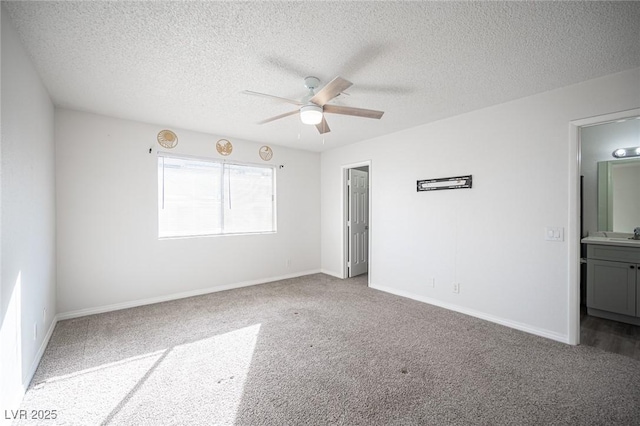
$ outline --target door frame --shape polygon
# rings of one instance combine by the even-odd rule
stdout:
[[[628,110],[571,121],[569,125],[569,195],[568,242],[568,253],[569,257],[568,278],[569,282],[568,291],[568,343],[577,346],[580,342],[580,243],[581,236],[579,211],[580,197],[581,153],[580,128],[637,116],[640,116],[640,108]]]
[[[352,163],[341,166],[342,181],[341,190],[342,226],[342,238],[343,242],[342,249],[342,279],[348,278],[348,269],[347,265],[349,253],[348,248],[349,237],[347,225],[349,204],[348,181],[348,170],[365,166],[368,166],[368,222],[369,226],[368,239],[368,286],[371,286],[372,276],[372,198],[372,160],[367,160],[359,162]]]

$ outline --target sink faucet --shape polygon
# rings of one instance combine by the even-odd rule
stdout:
[[[634,230],[634,234],[633,239],[636,240],[640,240],[640,227],[636,227]]]

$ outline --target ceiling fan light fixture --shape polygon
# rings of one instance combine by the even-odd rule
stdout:
[[[311,104],[300,107],[300,118],[302,123],[310,125],[317,125],[322,121],[323,115],[322,111],[322,107],[314,104]]]

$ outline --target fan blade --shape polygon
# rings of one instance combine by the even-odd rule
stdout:
[[[334,105],[324,105],[323,110],[325,113],[329,113],[355,116],[367,118],[379,119],[383,116],[384,112],[380,111],[358,108],[342,106]]]
[[[317,123],[316,127],[321,135],[322,134],[327,133],[331,131],[324,117],[324,115],[322,120],[318,125]]]
[[[270,122],[289,116],[299,113],[299,110],[296,110],[292,111],[285,113],[266,119],[262,121],[258,122],[258,124],[264,124]]]
[[[317,93],[309,101],[321,106],[323,106],[328,102],[337,96],[342,92],[350,87],[352,83],[338,76],[336,77],[326,85]]]
[[[240,93],[256,96],[263,97],[264,97],[275,100],[301,106],[303,105],[301,102],[289,99],[276,96],[257,92],[246,90],[245,90]]]

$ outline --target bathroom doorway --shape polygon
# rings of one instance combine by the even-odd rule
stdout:
[[[610,199],[607,206],[607,197],[602,195],[608,183],[603,181],[603,170],[622,164],[613,154],[617,149],[640,145],[640,109],[580,120],[571,124],[572,137],[575,144],[577,162],[573,197],[577,220],[570,230],[575,230],[575,238],[570,238],[570,253],[572,259],[576,259],[575,264],[570,267],[572,289],[570,301],[570,339],[571,343],[595,346],[607,351],[619,353],[640,360],[640,326],[612,320],[618,318],[602,318],[594,308],[587,309],[587,257],[586,244],[581,244],[580,239],[599,232],[612,232],[629,233],[633,232],[633,226],[629,229],[629,214],[622,210],[627,203],[616,203],[619,211],[614,211]],[[634,160],[623,159],[623,162],[630,163]],[[612,225],[614,214],[617,225]],[[632,216],[639,216],[636,211]],[[640,157],[636,157],[639,164]]]

